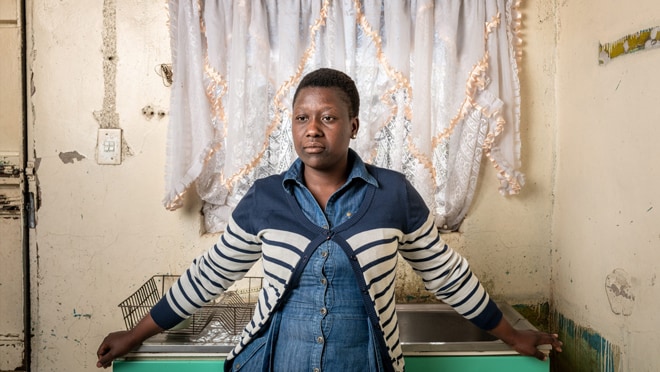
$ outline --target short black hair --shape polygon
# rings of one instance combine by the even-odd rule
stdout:
[[[299,93],[303,88],[312,87],[320,87],[335,88],[344,93],[344,98],[349,107],[349,116],[352,118],[358,116],[359,112],[360,100],[357,88],[352,78],[343,72],[329,68],[320,68],[305,75],[299,84],[295,92],[293,99],[294,104]]]

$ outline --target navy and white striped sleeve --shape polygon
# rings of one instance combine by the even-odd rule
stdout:
[[[194,313],[204,305],[212,301],[219,296],[236,281],[241,279],[261,256],[261,244],[257,236],[242,229],[232,217],[228,223],[227,228],[213,247],[195,259],[187,270],[167,292],[163,298],[153,307],[150,313],[155,322],[162,328],[169,329]],[[251,208],[250,197],[246,196],[235,209]]]
[[[426,289],[435,294],[436,298],[450,305],[458,312],[481,328],[489,330],[495,327],[502,318],[502,314],[472,271],[467,260],[443,242],[434,221],[434,217],[425,207],[420,209],[427,214],[422,223],[409,224],[413,229],[404,234],[399,251],[401,255],[411,266],[422,279]],[[423,202],[421,197],[416,191],[408,189],[408,196],[411,205],[418,205]],[[419,211],[411,217],[419,219]]]

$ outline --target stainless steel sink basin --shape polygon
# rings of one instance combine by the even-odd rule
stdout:
[[[397,309],[401,342],[404,355],[477,355],[517,354],[513,349],[487,332],[480,329],[464,318],[448,305],[444,304],[398,304]],[[188,353],[199,353],[205,355],[226,355],[233,347],[233,342],[223,341],[200,342],[200,337],[192,337],[161,334],[149,339],[129,356],[128,359],[145,357],[168,354],[172,356]],[[532,325],[509,305],[505,303],[497,303],[506,318],[515,329],[535,329]],[[212,322],[202,333],[209,331],[212,327]],[[550,350],[549,346],[544,350]]]
[[[514,355],[518,353],[500,340],[486,331],[479,328],[463,317],[447,304],[398,304],[397,310],[401,343],[404,355],[464,355],[473,354],[484,355],[507,354]],[[512,307],[505,303],[498,303],[504,317],[515,328],[521,330],[537,330],[534,326],[530,323]],[[550,345],[539,347],[543,351],[549,351]]]
[[[449,306],[444,304],[416,304],[414,305],[398,305],[397,310],[399,325],[401,342],[404,344],[421,343],[433,343],[488,342],[498,340],[493,335],[477,327],[459,314]]]

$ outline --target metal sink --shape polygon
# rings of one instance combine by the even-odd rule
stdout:
[[[486,355],[516,355],[516,351],[490,333],[479,328],[463,317],[447,304],[438,304],[401,304],[397,305],[400,338],[404,355],[467,355],[471,354]],[[502,310],[504,318],[515,328],[521,330],[537,330],[534,326],[530,323],[512,307],[505,303],[498,303],[498,307]],[[549,345],[540,349],[549,351]]]
[[[489,333],[477,327],[454,310],[450,306],[443,304],[419,304],[409,305],[397,305],[397,312],[399,323],[400,340],[403,344],[428,343],[453,343],[476,342],[490,342],[498,339]]]
[[[489,333],[480,329],[464,318],[448,305],[440,303],[435,304],[397,304],[397,310],[401,343],[404,355],[482,355],[517,354],[513,349]],[[128,359],[148,357],[154,357],[154,352],[163,358],[167,354],[175,357],[182,354],[195,353],[209,356],[213,355],[220,356],[225,355],[232,350],[235,342],[225,341],[219,341],[215,338],[166,334],[159,334],[147,340],[132,353],[128,355]],[[497,303],[505,317],[515,329],[535,329],[531,324],[509,305],[505,303]],[[202,333],[213,334],[213,322]]]

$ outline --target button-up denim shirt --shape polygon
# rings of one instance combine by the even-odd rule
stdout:
[[[375,343],[360,291],[347,256],[335,242],[329,240],[315,250],[302,274],[300,280],[282,309],[280,327],[278,339],[287,341],[275,344],[274,370],[301,371],[378,371]],[[359,208],[364,198],[368,184],[379,186],[374,177],[368,173],[361,159],[353,155],[349,159],[353,166],[345,184],[330,197],[324,212],[305,185],[302,176],[303,166],[299,159],[285,175],[284,184],[295,196],[301,208],[309,220],[326,229],[331,229],[349,219]]]

